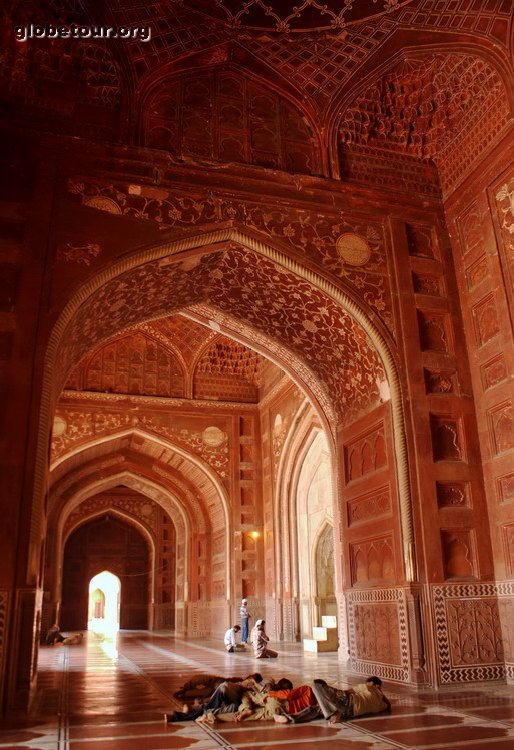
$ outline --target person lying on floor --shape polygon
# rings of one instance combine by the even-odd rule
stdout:
[[[175,722],[192,721],[199,718],[205,713],[209,711],[224,712],[233,712],[237,711],[241,703],[246,692],[251,690],[256,696],[259,692],[259,686],[262,681],[262,675],[257,673],[238,683],[234,682],[222,682],[214,691],[208,701],[196,708],[190,709],[186,703],[181,711],[175,711],[169,714],[165,714],[164,717],[167,722]]]
[[[382,691],[382,681],[377,676],[371,676],[365,682],[348,689],[340,689],[329,685],[323,680],[314,680],[313,691],[324,717],[332,724],[361,716],[391,711],[391,704]]]
[[[215,689],[223,682],[231,682],[240,683],[248,679],[252,679],[257,683],[262,684],[262,676],[258,673],[252,673],[245,678],[238,676],[231,677],[209,674],[199,674],[184,683],[178,690],[173,693],[173,697],[180,701],[189,702],[197,701],[204,702],[201,700],[210,698]]]
[[[237,711],[230,711],[219,713],[215,710],[207,710],[199,720],[209,723],[214,723],[218,720],[228,722],[232,721],[237,722],[246,721],[269,720],[282,721],[276,717],[284,717],[283,722],[302,723],[320,718],[321,712],[311,687],[306,684],[295,688],[289,680],[283,678],[278,685],[279,689],[260,694],[253,691],[247,691],[243,696]]]

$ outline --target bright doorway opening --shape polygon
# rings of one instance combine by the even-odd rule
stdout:
[[[88,614],[88,629],[100,633],[107,635],[114,635],[119,629],[119,621],[121,586],[120,579],[106,570],[92,578],[89,585]]]

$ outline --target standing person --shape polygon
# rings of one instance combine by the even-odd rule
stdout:
[[[324,717],[331,723],[340,722],[360,716],[385,712],[391,710],[391,704],[382,691],[382,681],[377,676],[371,676],[366,681],[346,690],[336,688],[329,685],[323,680],[314,680],[313,691]]]
[[[238,650],[244,650],[245,646],[241,644],[237,644],[236,639],[236,635],[241,629],[239,625],[235,625],[230,628],[226,630],[224,637],[224,644],[228,653],[233,653]]]
[[[252,631],[252,642],[255,658],[276,658],[279,653],[268,647],[269,638],[265,631],[265,620],[258,619]]]
[[[241,638],[241,642],[246,645],[248,641],[249,631],[249,620],[251,616],[248,612],[247,605],[247,599],[243,598],[241,601],[240,612],[242,632]]]

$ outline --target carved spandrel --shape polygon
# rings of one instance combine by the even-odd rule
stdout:
[[[460,461],[464,460],[464,453],[462,443],[461,430],[461,426],[459,421],[450,417],[446,417],[435,415],[431,415],[431,425],[433,452],[434,461]]]

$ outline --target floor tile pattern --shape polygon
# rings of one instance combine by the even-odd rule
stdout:
[[[364,718],[333,726],[322,720],[302,725],[277,725],[272,722],[217,725],[213,728],[195,723],[164,724],[163,712],[173,710],[172,692],[194,673],[208,672],[243,676],[256,670],[273,677],[287,675],[297,684],[310,683],[315,676],[344,687],[359,681],[347,674],[335,654],[312,654],[302,652],[300,644],[283,644],[278,660],[255,661],[250,653],[226,654],[216,641],[209,640],[187,641],[165,634],[124,631],[111,639],[90,632],[82,645],[67,647],[41,647],[38,683],[29,715],[9,717],[0,722],[0,750],[148,750],[193,748],[197,750],[311,750],[466,750],[512,750],[514,746],[514,686],[494,684],[418,692],[392,684],[384,686],[393,706],[392,715]]]

